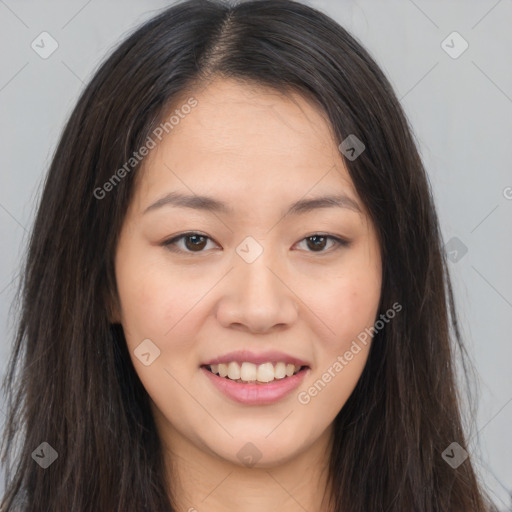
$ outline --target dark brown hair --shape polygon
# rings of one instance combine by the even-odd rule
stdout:
[[[339,142],[354,133],[367,147],[357,159],[344,162],[378,232],[383,259],[383,280],[380,313],[399,301],[404,310],[375,335],[368,361],[354,392],[336,418],[330,469],[333,512],[480,512],[487,509],[469,458],[455,470],[440,456],[453,441],[465,447],[453,362],[454,352],[464,354],[441,237],[430,187],[405,115],[389,83],[373,59],[354,38],[328,16],[292,0],[259,0],[232,5],[204,0],[190,0],[172,6],[137,29],[101,65],[82,94],[65,127],[49,169],[29,245],[21,289],[19,326],[4,386],[8,393],[8,415],[2,448],[8,483],[2,506],[7,511],[176,511],[164,477],[164,462],[147,395],[131,363],[121,326],[109,324],[107,309],[116,296],[114,256],[119,232],[132,194],[137,166],[100,200],[94,193],[138,150],[176,99],[219,76],[307,96],[325,113]],[[58,460],[45,470],[34,463],[30,454],[45,440],[58,452]]]

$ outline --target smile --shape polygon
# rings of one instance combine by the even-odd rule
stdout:
[[[311,369],[306,366],[298,367],[292,364],[284,365],[284,363],[264,363],[258,366],[251,363],[244,363],[240,365],[236,362],[226,364],[210,365],[201,366],[201,370],[213,386],[224,395],[237,402],[248,405],[264,405],[274,403],[284,398],[300,385]],[[285,374],[283,377],[283,365]]]

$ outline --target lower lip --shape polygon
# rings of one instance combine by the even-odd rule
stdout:
[[[274,403],[285,397],[300,385],[309,371],[309,368],[303,369],[293,376],[273,381],[267,384],[249,384],[239,383],[215,374],[201,366],[201,370],[209,378],[213,385],[228,397],[237,402],[248,405],[265,405]]]

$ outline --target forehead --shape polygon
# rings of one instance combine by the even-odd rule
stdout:
[[[173,130],[174,138],[179,138],[180,145],[184,143],[184,139],[198,151],[213,153],[222,152],[252,156],[284,155],[288,158],[303,161],[305,157],[319,159],[318,152],[325,153],[331,151],[334,143],[329,124],[323,111],[310,101],[295,92],[284,94],[268,87],[244,84],[237,81],[225,79],[217,79],[194,95],[199,105]]]
[[[285,94],[270,88],[226,79],[217,79],[201,89],[192,91],[173,104],[170,114],[177,111],[191,95],[197,100],[197,106],[181,116],[179,121],[145,159],[141,178],[142,192],[152,195],[158,189],[183,189],[196,194],[208,192],[234,199],[242,193],[268,201],[273,197],[279,199],[284,192],[295,198],[305,195],[308,191],[322,193],[329,191],[347,192],[357,197],[325,113],[316,105],[296,92]]]

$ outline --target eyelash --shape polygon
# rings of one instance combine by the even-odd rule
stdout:
[[[188,254],[186,255],[200,254],[205,252],[205,250],[196,251],[192,251],[184,249],[178,249],[175,245],[179,240],[196,235],[204,238],[208,240],[213,240],[209,237],[197,232],[187,232],[162,242],[161,245],[173,252],[178,252]],[[318,251],[305,251],[314,254],[326,254],[338,249],[349,247],[351,242],[335,236],[322,233],[314,233],[303,238],[298,242],[302,242],[308,239],[316,236],[328,239],[334,242],[334,247],[330,249]]]

